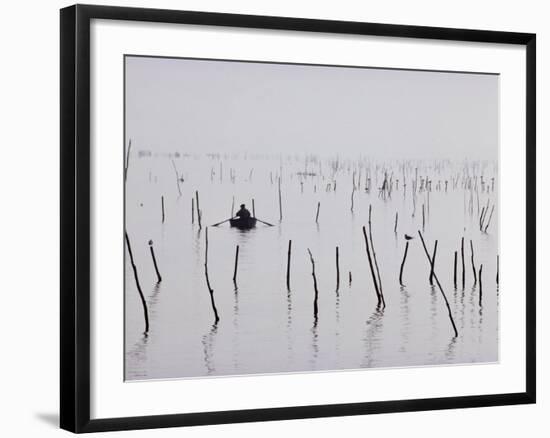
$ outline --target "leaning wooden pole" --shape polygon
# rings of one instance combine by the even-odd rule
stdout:
[[[483,231],[485,233],[487,233],[487,230],[489,226],[490,225],[494,210],[494,206],[493,204],[491,211],[488,221]]]
[[[399,282],[401,286],[404,286],[403,281],[403,272],[406,259],[408,251],[409,243],[408,239],[406,242],[406,244],[404,254],[401,265],[400,270],[399,278]]]
[[[473,286],[475,287],[477,283],[477,277],[475,264],[474,259],[474,255],[473,242],[470,238],[471,259],[472,268],[474,280],[474,284]]]
[[[430,285],[433,285],[434,273],[435,264],[437,249],[438,244],[438,240],[435,240],[434,248],[432,257],[431,257],[429,281]]]
[[[369,216],[368,220],[369,230],[369,240],[375,267],[377,276],[378,287],[383,307],[385,307],[385,302],[381,280],[379,268],[378,266],[376,253],[374,247],[372,235],[372,230],[371,215],[372,205],[369,205]]]
[[[235,258],[234,267],[233,282],[236,283],[238,266],[239,252],[239,245],[237,245],[236,248]]]
[[[197,216],[199,228],[200,231],[202,228],[202,213],[200,209],[199,199],[199,195],[198,190],[196,191],[195,192],[196,206]]]
[[[131,265],[133,270],[134,277],[143,308],[145,323],[145,329],[144,333],[147,334],[149,330],[149,322],[147,304],[139,282],[137,268],[135,264],[131,247],[129,239],[127,232],[125,232],[125,238],[130,258]]]
[[[214,313],[215,319],[215,324],[217,324],[219,320],[218,312],[215,304],[214,295],[214,291],[211,286],[209,281],[208,270],[208,226],[205,229],[205,260],[204,264],[206,281],[210,296],[211,301],[211,305]]]
[[[124,182],[126,182],[130,158],[131,143],[131,139],[130,138],[127,150],[125,165],[124,170]]]
[[[367,257],[368,259],[371,275],[378,301],[378,306],[381,306],[382,302],[376,278],[376,274],[374,268],[370,251],[368,239],[365,226],[362,227],[364,228],[362,228],[366,246]]]
[[[316,223],[318,223],[319,214],[320,210],[320,200],[317,205],[316,215],[315,220]]]
[[[454,321],[449,303],[445,293],[444,292],[442,287],[435,272],[434,273],[434,278],[439,289],[443,297],[448,311],[448,315],[452,325],[454,332],[454,336],[456,337],[458,336],[458,332]],[[421,239],[424,250],[429,262],[431,263],[430,256],[423,238],[422,232],[418,231],[418,233]]]
[[[157,281],[159,284],[162,280],[162,278],[159,271],[156,258],[155,255],[153,245],[153,241],[149,239],[149,243],[150,251],[153,263],[157,277]]]

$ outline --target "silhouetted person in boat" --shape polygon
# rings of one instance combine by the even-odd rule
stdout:
[[[236,216],[243,220],[245,220],[251,217],[251,215],[248,209],[246,209],[245,204],[241,204],[240,207],[240,208],[236,214]]]

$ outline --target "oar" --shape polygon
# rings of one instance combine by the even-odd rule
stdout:
[[[261,220],[257,218],[255,219],[260,222],[269,226],[274,226],[274,225],[267,222]]]
[[[211,225],[214,227],[218,226],[222,224],[231,220],[233,218],[229,218],[229,219],[224,220],[218,223]]]

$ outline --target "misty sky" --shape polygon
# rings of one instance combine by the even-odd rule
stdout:
[[[273,64],[132,57],[126,57],[126,135],[137,149],[148,149],[160,152],[230,152],[237,151],[285,153],[301,152],[346,155],[361,154],[381,158],[403,158],[498,159],[498,75],[489,75]]]

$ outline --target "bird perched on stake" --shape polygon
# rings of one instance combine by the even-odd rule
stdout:
[[[409,234],[404,234],[404,238],[407,240],[411,240],[415,238],[412,236],[407,235]]]

